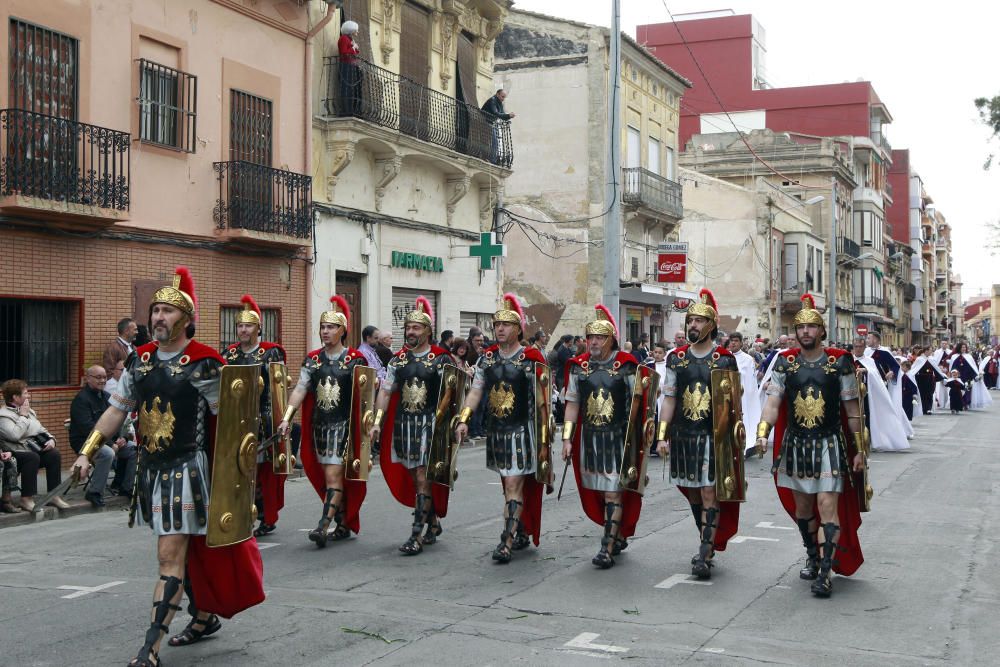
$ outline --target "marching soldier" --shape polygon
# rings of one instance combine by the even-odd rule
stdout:
[[[434,544],[443,531],[439,519],[446,516],[450,487],[433,482],[428,476],[429,457],[437,439],[451,437],[450,416],[439,412],[443,387],[442,379],[447,367],[457,370],[449,351],[430,343],[434,325],[434,315],[428,300],[422,296],[416,299],[415,308],[406,316],[404,324],[404,347],[389,361],[376,403],[376,412],[370,435],[372,443],[381,439],[380,463],[383,473],[393,495],[401,504],[414,507],[411,535],[398,549],[407,557],[421,553],[424,546]],[[383,415],[386,419],[384,433],[381,424]]]
[[[299,382],[289,398],[289,403],[279,427],[281,434],[287,433],[292,418],[299,407],[303,409],[300,453],[307,476],[324,503],[321,517],[316,528],[307,537],[320,548],[324,548],[328,540],[337,541],[346,539],[360,530],[359,512],[366,493],[366,484],[356,479],[345,479],[345,459],[353,460],[360,438],[359,416],[352,415],[358,392],[355,379],[360,376],[354,369],[368,366],[365,358],[359,351],[344,346],[350,323],[350,308],[342,296],[336,295],[330,298],[332,308],[321,314],[319,332],[323,347],[308,353],[301,368]],[[335,530],[327,532],[331,523],[335,523]]]
[[[719,393],[726,390],[715,381],[719,371],[735,371],[729,379],[728,391],[735,391],[735,404],[730,403],[732,410],[740,405],[740,382],[737,362],[730,351],[714,343],[718,333],[718,305],[711,290],[702,289],[698,300],[688,308],[685,318],[688,344],[676,348],[668,354],[657,438],[660,456],[669,456],[671,480],[687,498],[701,539],[698,554],[691,559],[692,574],[701,579],[710,579],[716,551],[724,551],[729,539],[738,532],[739,500],[732,500],[733,494],[741,500],[744,491],[742,458],[745,442],[736,443],[737,452],[733,452],[723,434],[731,433],[739,418],[720,409]],[[731,466],[729,477],[719,476],[719,464],[728,457],[738,457],[738,463]],[[731,499],[722,501],[720,490]]]
[[[224,356],[227,365],[259,365],[263,384],[263,390],[260,397],[260,423],[259,442],[266,442],[273,433],[272,406],[272,396],[269,367],[270,363],[285,363],[286,355],[282,346],[276,343],[261,340],[262,320],[260,308],[250,295],[246,294],[241,297],[242,308],[236,316],[236,330],[238,341],[228,347]],[[275,531],[280,510],[284,504],[284,486],[286,475],[275,474],[272,459],[274,448],[268,448],[258,454],[256,501],[261,523],[254,531],[254,537],[261,537]]]
[[[189,645],[221,629],[217,614],[229,617],[264,600],[261,558],[251,533],[253,520],[249,510],[245,510],[247,541],[210,549],[206,543],[215,502],[227,507],[226,489],[210,489],[210,473],[207,450],[211,447],[213,416],[219,409],[224,361],[215,350],[194,340],[197,301],[193,281],[186,267],[178,267],[172,286],[163,287],[154,294],[148,319],[155,342],[139,347],[126,361],[126,369],[107,409],[84,444],[75,463],[85,477],[95,452],[120,428],[129,411],[139,410],[138,433],[142,445],[133,507],[141,523],[149,525],[158,537],[159,582],[155,585],[151,624],[132,666],[149,667],[160,665],[159,648],[186,588],[192,620],[183,632],[169,640],[172,646]]]
[[[757,450],[763,456],[772,426],[776,426],[773,471],[781,504],[797,523],[807,555],[806,565],[799,573],[800,578],[813,581],[811,591],[821,598],[832,594],[832,571],[846,576],[854,573],[863,561],[857,530],[861,523],[860,511],[866,509],[871,496],[866,480],[866,458],[869,446],[865,434],[856,372],[850,354],[835,347],[822,347],[826,332],[823,316],[815,309],[812,295],[801,296],[803,307],[793,320],[799,348],[782,351],[775,365],[760,423],[757,428]],[[817,529],[822,526],[822,544],[817,540]]]
[[[459,415],[455,438],[460,444],[468,433],[468,421],[483,398],[487,399],[486,440],[487,467],[500,474],[505,498],[504,528],[491,558],[500,563],[510,563],[512,551],[527,548],[530,535],[537,547],[539,542],[542,498],[542,488],[551,480],[551,465],[548,448],[550,392],[549,370],[538,348],[523,346],[525,317],[517,296],[509,293],[504,295],[500,308],[493,315],[493,329],[497,344],[485,350],[477,363],[472,388]]]
[[[571,459],[584,511],[591,520],[604,527],[600,550],[592,559],[593,565],[607,570],[615,565],[615,556],[627,547],[627,538],[633,536],[641,509],[641,495],[625,492],[620,477],[629,412],[628,402],[633,390],[638,366],[634,356],[619,349],[619,332],[613,317],[605,306],[598,304],[595,308],[597,317],[585,327],[587,352],[570,360],[566,372],[566,406],[564,416],[562,457],[565,461]]]

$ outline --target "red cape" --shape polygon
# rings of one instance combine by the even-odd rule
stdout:
[[[578,426],[573,435],[571,456],[578,491],[585,514],[595,523],[603,527],[606,519],[603,495],[601,492],[585,488],[582,484],[580,458],[580,439],[583,428]],[[623,490],[623,508],[619,536],[626,539],[634,535],[642,504],[642,495]],[[571,365],[580,365],[584,362],[589,362],[590,354],[586,353],[569,360],[565,373],[565,387],[568,383]],[[615,359],[623,366],[627,364],[638,366],[634,355],[618,350]]]
[[[392,437],[394,420],[400,394],[396,391],[392,393],[388,410],[380,433],[380,466],[386,481],[394,498],[403,505],[412,508],[415,503],[416,489],[409,472],[403,464],[392,461]],[[447,486],[440,484],[432,484],[432,500],[435,513],[440,518],[446,517],[450,490]],[[451,355],[446,349],[432,345],[430,351],[436,356]],[[404,347],[395,356],[404,358],[408,349]]]
[[[263,601],[265,597],[263,587],[263,565],[255,537],[233,546],[210,548],[205,544],[205,536],[193,536],[189,539],[187,573],[191,582],[197,607],[201,611],[212,613],[228,618]],[[192,362],[208,358],[214,359],[224,365],[224,360],[213,348],[192,340],[183,352]],[[209,416],[209,426],[208,461],[212,461],[215,430],[215,416]],[[136,353],[140,356],[145,353],[155,354],[158,344],[154,341],[137,349]]]
[[[315,407],[315,393],[309,392],[303,402],[301,416],[302,426],[299,452],[307,477],[321,499],[325,502],[326,496],[326,483],[324,471],[316,456],[312,439],[312,414]],[[357,535],[360,531],[360,508],[366,496],[367,484],[363,481],[347,479],[345,475],[345,482],[343,506],[344,525]],[[362,357],[361,353],[348,347],[344,360],[346,362],[358,357]],[[352,406],[352,425],[359,424],[360,416]],[[319,349],[308,353],[309,357],[319,356],[323,349]]]
[[[713,536],[713,546],[716,551],[725,551],[729,540],[738,533],[740,502],[719,502],[720,509],[718,526]],[[719,353],[720,356],[734,356],[728,349],[717,345],[713,351]],[[671,351],[671,353],[686,353],[690,346],[686,344]],[[685,487],[676,486],[678,490],[689,500]]]
[[[864,561],[857,530],[862,523],[857,494],[853,486],[854,478],[851,474],[844,476],[844,491],[838,495],[838,516],[840,523],[839,545],[847,551],[838,550],[835,558],[834,571],[842,575],[848,576],[854,573]],[[773,462],[777,462],[787,422],[787,401],[782,400],[779,415],[774,428]],[[791,518],[796,520],[794,496],[791,490],[777,485],[777,471],[774,477],[780,501]],[[857,451],[852,437],[844,437],[847,447],[847,458],[849,467]],[[841,416],[842,426],[845,436],[850,433],[846,412],[841,403]],[[838,358],[848,352],[834,348],[825,348],[824,354]],[[801,353],[801,349],[793,348],[780,353],[785,357],[796,356]],[[812,513],[819,518],[818,508],[814,505]]]
[[[544,485],[539,483],[534,475],[525,476],[523,491],[523,505],[520,519],[524,527],[525,532],[531,536],[534,544],[538,546],[540,542],[541,526],[541,515]],[[538,349],[528,346],[524,352],[526,359],[537,363],[546,364],[544,357]],[[484,354],[488,352],[499,354],[499,345],[494,345],[484,350]],[[541,370],[536,368],[536,373],[540,374]]]

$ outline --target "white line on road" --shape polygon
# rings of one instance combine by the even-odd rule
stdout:
[[[708,653],[717,654],[721,654],[725,652],[725,648],[704,648],[703,651]]]
[[[564,644],[565,647],[589,650],[596,650],[611,653],[620,653],[627,652],[628,649],[611,645],[599,644],[591,643],[600,635],[597,633],[584,632],[576,636],[568,642]]]
[[[780,540],[776,538],[768,538],[748,536],[741,535],[737,535],[729,540],[730,543],[736,544],[743,543],[749,541],[779,542]]]
[[[675,574],[655,585],[654,588],[663,589],[670,589],[679,584],[703,585],[708,586],[712,585],[712,581],[704,581],[696,579],[695,575]]]
[[[258,550],[263,550],[279,546],[282,544],[280,543],[258,543]]]
[[[555,649],[562,653],[585,656],[602,659],[611,659],[612,656],[606,654],[563,648]]]
[[[778,526],[769,521],[757,523],[755,527],[760,528],[764,528],[782,530],[794,530],[794,527],[782,526]]]
[[[114,581],[92,587],[67,585],[59,586],[58,589],[63,590],[72,590],[76,592],[61,596],[64,599],[74,599],[119,585],[124,584],[126,581]]]

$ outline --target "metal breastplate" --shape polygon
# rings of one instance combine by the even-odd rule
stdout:
[[[168,360],[160,360],[156,354],[147,352],[138,358],[131,369],[138,409],[138,434],[140,444],[145,448],[147,466],[155,469],[183,460],[205,446],[207,404],[190,380],[218,376],[221,363],[209,358],[193,362],[183,353]]]
[[[626,376],[634,373],[634,366],[623,367],[612,364],[593,364],[583,361],[579,370],[578,389],[582,416],[580,422],[584,429],[590,431],[609,431],[623,427],[627,417],[629,390]]]
[[[721,355],[717,349],[701,358],[696,357],[687,350],[671,353],[667,360],[667,364],[676,374],[676,403],[673,422],[674,428],[678,433],[686,435],[711,435],[713,431],[713,423],[711,393],[711,371],[716,368],[736,368],[735,360],[731,357]]]
[[[322,353],[307,360],[307,365],[314,369],[310,381],[310,389],[315,393],[315,409],[313,413],[314,424],[328,424],[346,421],[349,415],[353,385],[353,363],[344,361],[347,355],[346,351],[338,360],[330,360]]]
[[[487,353],[481,363],[485,377],[484,398],[487,402],[487,411],[490,428],[494,430],[509,430],[526,423],[532,415],[533,385],[529,374],[533,372],[533,362],[526,360],[523,353],[510,359],[505,359],[494,353]]]
[[[774,369],[785,374],[785,395],[788,407],[787,431],[798,436],[821,437],[830,435],[840,430],[840,404],[841,376],[846,368],[843,364],[853,365],[846,355],[838,359],[831,355],[810,363],[800,357],[780,358]]]
[[[408,351],[405,357],[396,356],[390,363],[395,364],[395,381],[400,392],[399,409],[403,414],[418,415],[428,415],[434,413],[439,395],[441,366],[446,362],[442,357],[437,357],[432,351],[422,357],[415,357]]]

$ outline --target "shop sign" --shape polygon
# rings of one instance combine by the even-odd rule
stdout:
[[[688,247],[688,242],[660,243],[658,247],[657,282],[680,283],[686,282],[686,270]]]
[[[443,272],[443,260],[441,257],[429,256],[399,251],[392,251],[391,256],[391,266],[397,268],[406,268],[418,271],[439,272]]]

